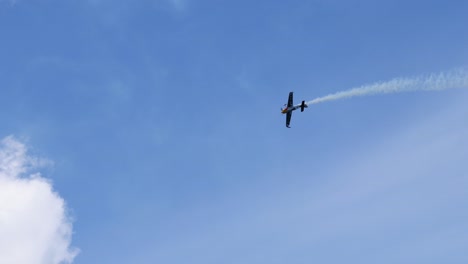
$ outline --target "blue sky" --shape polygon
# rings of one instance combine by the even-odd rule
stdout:
[[[2,0],[0,4],[0,31],[2,35],[0,54],[1,120],[0,137],[14,136],[27,145],[31,154],[51,160],[54,165],[41,169],[42,175],[53,183],[54,190],[65,200],[73,222],[72,246],[80,250],[73,263],[367,263],[467,263],[466,246],[468,242],[467,162],[468,136],[468,90],[458,89],[436,92],[418,92],[362,97],[313,105],[303,113],[294,113],[290,130],[286,128],[279,108],[286,102],[288,91],[294,91],[296,101],[307,100],[366,84],[466,67],[468,59],[467,4],[460,1],[316,1],[112,0],[63,1],[55,0]]]

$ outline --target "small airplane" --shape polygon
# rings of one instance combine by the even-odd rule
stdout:
[[[286,127],[290,128],[290,126],[289,126],[292,114],[293,111],[298,109],[300,108],[302,113],[305,110],[303,109],[308,107],[308,105],[304,102],[306,101],[302,101],[302,103],[297,105],[293,105],[293,92],[290,92],[289,95],[288,99],[288,103],[284,105],[285,107],[286,108],[282,108],[281,111],[282,114],[286,114]]]

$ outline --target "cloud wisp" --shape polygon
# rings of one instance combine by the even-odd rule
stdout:
[[[426,75],[412,78],[398,78],[385,82],[381,82],[363,86],[344,91],[342,91],[331,94],[308,101],[307,104],[314,104],[361,96],[365,96],[377,94],[382,94],[406,92],[417,91],[436,91],[457,88],[468,88],[468,71],[464,69],[458,69],[452,71]]]
[[[72,263],[79,250],[71,247],[72,223],[68,216],[65,201],[53,190],[51,182],[37,173],[30,174],[30,172],[45,164],[43,160],[29,156],[25,145],[10,135],[0,141],[0,263],[35,264],[49,264]]]
[[[235,263],[345,263],[351,258],[357,263],[410,263],[443,263],[447,258],[452,263],[468,263],[464,248],[468,241],[467,212],[459,209],[467,207],[466,197],[468,192],[465,187],[468,182],[466,157],[468,153],[468,123],[462,122],[468,113],[464,97],[447,103],[446,107],[428,113],[408,126],[401,126],[396,132],[380,134],[381,143],[373,145],[354,144],[354,154],[344,158],[337,153],[321,163],[322,169],[312,171],[309,164],[314,163],[316,153],[307,154],[311,160],[302,165],[294,163],[288,176],[279,181],[268,180],[268,184],[259,184],[248,192],[243,188],[230,200],[210,201],[202,207],[193,209],[181,218],[182,225],[175,225],[171,238],[164,248],[159,248],[156,256],[161,263]],[[144,252],[150,252],[155,248],[150,246]],[[191,226],[185,230],[178,226]],[[273,173],[271,179],[279,179]],[[246,184],[253,185],[249,178]]]

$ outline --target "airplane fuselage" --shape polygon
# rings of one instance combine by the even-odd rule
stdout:
[[[292,113],[294,110],[301,109],[301,112],[303,112],[305,108],[309,107],[308,106],[305,101],[301,101],[303,102],[300,104],[294,105],[293,102],[293,92],[290,92],[289,95],[288,99],[288,103],[286,104],[284,110],[282,107],[281,112],[282,114],[286,114],[286,127],[290,128],[289,127],[290,122],[292,114]]]
[[[286,107],[283,109],[281,111],[282,114],[286,114],[293,111],[298,109],[301,108],[301,104],[299,104],[294,106],[288,107]],[[305,107],[307,107],[306,105]]]

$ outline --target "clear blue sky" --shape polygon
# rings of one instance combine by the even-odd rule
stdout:
[[[369,83],[448,70],[468,64],[468,3],[461,1],[362,0],[350,1],[318,1],[112,0],[0,0],[0,121],[0,137],[11,135],[26,139],[36,154],[54,161],[54,168],[43,172],[66,202],[74,219],[72,245],[81,250],[74,263],[372,263],[468,263],[468,188],[468,90],[405,93],[357,98],[314,105],[302,113],[294,113],[290,129],[286,129],[280,107],[286,102],[288,91],[295,91],[295,100],[306,100]]]

